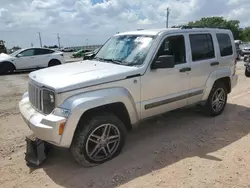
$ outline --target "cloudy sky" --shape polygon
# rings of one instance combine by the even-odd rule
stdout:
[[[5,40],[8,47],[15,45],[19,45],[23,47],[29,47],[33,42],[34,46],[39,46],[38,32],[40,32],[42,37],[43,45],[52,45],[57,44],[56,34],[60,33],[61,42],[63,46],[75,45],[96,44],[105,42],[107,38],[118,32],[133,30],[140,28],[160,28],[165,26],[166,7],[170,7],[171,11],[170,16],[170,25],[176,25],[199,19],[206,16],[223,16],[229,19],[239,19],[242,27],[250,26],[250,0],[1,0],[0,13],[0,38]]]

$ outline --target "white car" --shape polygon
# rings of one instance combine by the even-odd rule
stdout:
[[[29,48],[25,49],[21,49],[16,51],[11,54],[7,54],[3,53],[0,54],[0,74],[12,73],[12,72],[16,70],[29,69],[34,69],[48,67],[57,65],[65,63],[63,52],[56,51],[54,50],[43,48]]]

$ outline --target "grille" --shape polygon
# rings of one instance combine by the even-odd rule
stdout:
[[[29,95],[29,100],[31,104],[36,110],[41,111],[42,111],[41,99],[42,89],[36,86],[31,83],[29,83],[28,93]]]

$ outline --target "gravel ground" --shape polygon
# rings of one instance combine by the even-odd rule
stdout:
[[[72,159],[68,151],[61,149],[55,149],[50,153],[48,158],[43,165],[35,169],[27,167],[24,159],[24,155],[26,147],[24,138],[31,133],[20,116],[17,105],[21,96],[27,88],[28,77],[27,73],[4,76],[0,76],[0,144],[0,187],[7,188],[15,187],[20,188],[37,188],[48,187],[57,188],[61,187],[68,188],[102,187],[107,188],[120,187],[137,188],[170,187],[197,187],[201,188],[205,187],[209,188],[214,187],[230,187],[245,188],[250,187],[250,144],[250,126],[249,122],[250,118],[250,80],[244,76],[242,62],[240,62],[237,71],[239,75],[239,83],[229,96],[228,104],[223,114],[215,118],[205,117],[193,108],[180,109],[150,120],[142,124],[139,129],[129,134],[127,143],[121,155],[114,159],[106,163],[96,167],[87,169],[79,167]]]

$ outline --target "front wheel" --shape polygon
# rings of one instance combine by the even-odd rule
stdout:
[[[205,106],[207,114],[211,116],[215,116],[219,115],[224,111],[227,101],[227,94],[228,92],[226,87],[224,83],[220,82],[216,82],[218,83],[215,83],[210,93]]]
[[[101,115],[94,116],[87,122],[80,122],[79,126],[80,126],[76,132],[73,139],[72,144],[70,149],[74,159],[81,165],[85,167],[89,167],[97,165],[109,160],[117,156],[122,150],[125,143],[126,134],[126,130],[124,125],[117,117],[112,114],[108,113],[104,113]]]
[[[0,67],[0,74],[10,74],[14,72],[15,68],[11,63],[6,63],[4,62]]]

